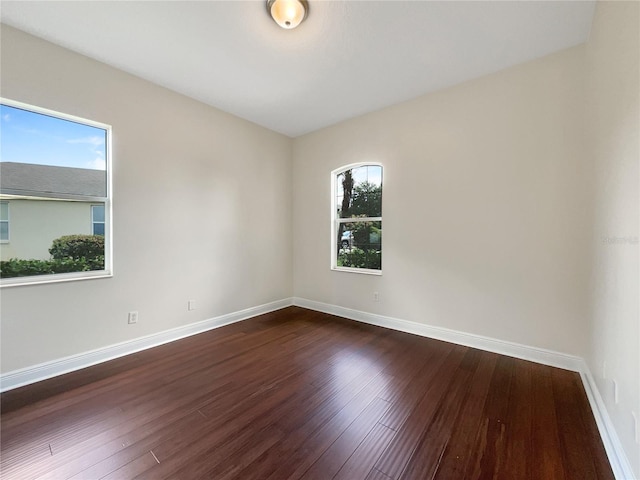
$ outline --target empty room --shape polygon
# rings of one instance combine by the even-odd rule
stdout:
[[[640,479],[640,1],[386,1],[304,0],[190,1],[0,1],[0,479],[113,479],[578,480]]]

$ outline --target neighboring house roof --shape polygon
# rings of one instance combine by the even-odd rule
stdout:
[[[60,197],[67,198],[77,196],[106,197],[106,172],[102,170],[87,169],[9,162],[0,162],[0,194],[42,197]]]

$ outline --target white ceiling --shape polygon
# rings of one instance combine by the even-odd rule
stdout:
[[[36,1],[1,1],[1,21],[10,25],[266,127],[293,137],[375,110],[557,51],[587,41],[596,2],[590,1],[337,1],[311,0],[308,19],[295,30],[283,30],[269,18],[264,1]]]

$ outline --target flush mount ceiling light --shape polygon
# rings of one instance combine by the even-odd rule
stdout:
[[[306,0],[267,0],[267,10],[275,22],[284,29],[292,29],[297,27],[306,17],[308,13],[308,4]]]

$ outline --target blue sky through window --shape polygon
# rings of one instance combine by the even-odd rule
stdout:
[[[104,170],[106,169],[106,131],[100,128],[90,126],[5,105],[0,105],[0,161]]]

